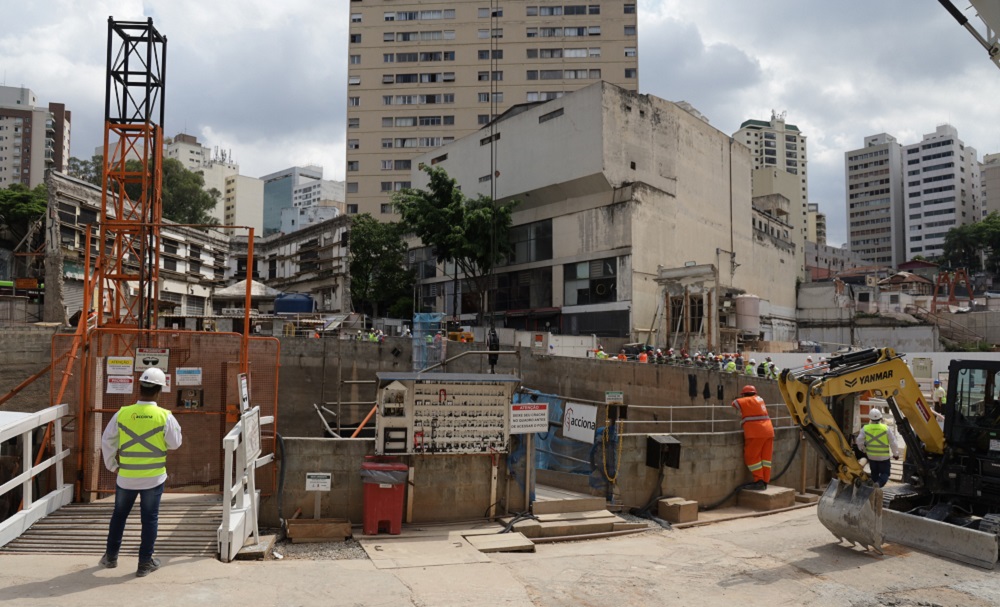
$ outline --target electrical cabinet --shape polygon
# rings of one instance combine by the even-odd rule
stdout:
[[[505,453],[509,446],[511,406],[513,396],[520,383],[519,378],[509,375],[429,373],[378,373],[379,383],[375,452],[380,455],[401,454],[462,454]]]

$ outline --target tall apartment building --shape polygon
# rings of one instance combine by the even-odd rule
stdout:
[[[263,196],[263,220],[264,236],[282,232],[283,214],[287,215],[286,210],[304,209],[321,206],[340,207],[344,201],[344,183],[331,180],[323,180],[323,167],[310,165],[303,167],[293,167],[260,177],[264,183]],[[330,217],[336,216],[338,212],[322,211]]]
[[[981,178],[981,198],[982,216],[985,217],[994,212],[1000,213],[1000,153],[985,155],[980,166]]]
[[[257,178],[236,174],[226,176],[222,198],[215,208],[216,213],[222,207],[223,215],[221,224],[231,226],[253,227],[255,231],[255,238],[263,235],[263,212],[264,182]],[[231,234],[247,234],[246,230],[223,230]]]
[[[811,242],[822,246],[826,246],[826,214],[819,211],[819,205],[816,203],[807,203],[807,242]]]
[[[773,112],[769,121],[751,119],[744,121],[732,137],[750,148],[754,170],[752,176],[754,198],[778,193],[788,198],[790,205],[789,222],[793,229],[792,239],[796,249],[796,256],[799,275],[805,277],[805,243],[808,239],[808,216],[807,211],[808,189],[807,155],[806,138],[795,124],[787,124],[785,113]]]
[[[949,229],[972,223],[980,219],[980,194],[981,180],[976,150],[962,143],[954,126],[945,124],[937,127],[934,133],[926,134],[920,142],[905,146],[903,156],[906,210],[905,229],[905,246],[907,261],[917,255],[932,258],[942,255],[945,236]]]
[[[632,91],[638,91],[638,56],[636,0],[579,4],[543,2],[539,0],[506,0],[502,3],[411,0],[351,1],[347,122],[346,212],[368,212],[380,220],[394,218],[389,200],[393,192],[409,186],[413,157],[476,131],[515,105],[556,98],[602,79]]]
[[[16,183],[34,187],[42,183],[46,169],[66,170],[70,155],[71,114],[62,103],[50,103],[45,107],[38,106],[36,94],[28,88],[0,86],[0,189]]]
[[[882,133],[865,137],[863,148],[845,152],[848,232],[849,249],[870,264],[896,267],[908,259],[905,249],[904,200],[902,165],[902,147],[892,135]]]

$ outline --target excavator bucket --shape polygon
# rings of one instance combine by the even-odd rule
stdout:
[[[883,494],[882,489],[874,485],[864,484],[858,485],[843,483],[834,478],[819,501],[817,515],[822,524],[841,540],[845,540],[882,554],[881,547],[883,543],[882,524]]]

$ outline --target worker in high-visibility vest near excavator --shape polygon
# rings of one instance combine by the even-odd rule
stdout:
[[[740,411],[744,438],[744,460],[754,479],[753,489],[761,490],[766,489],[770,481],[774,434],[774,429],[767,410],[765,401],[757,395],[754,385],[745,385],[741,392],[741,397],[732,402],[732,406]]]

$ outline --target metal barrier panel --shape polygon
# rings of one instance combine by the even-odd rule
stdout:
[[[62,390],[64,399],[77,414],[76,450],[82,477],[80,498],[87,500],[114,492],[116,475],[106,470],[101,457],[101,436],[110,419],[120,408],[134,403],[138,395],[138,379],[147,351],[132,348],[149,348],[158,351],[158,364],[169,376],[168,388],[160,394],[159,404],[173,413],[184,431],[182,448],[168,454],[166,492],[222,493],[224,459],[223,438],[234,424],[240,404],[238,381],[242,335],[226,333],[162,330],[138,333],[124,329],[94,329],[88,338],[89,348],[75,347],[75,335],[56,335],[53,340],[52,398]],[[276,415],[279,344],[275,338],[250,338],[249,357],[251,404],[260,406],[262,415]],[[258,474],[258,486],[266,495],[275,487],[273,467]],[[262,436],[262,454],[273,453],[275,426],[269,426],[270,435]]]

